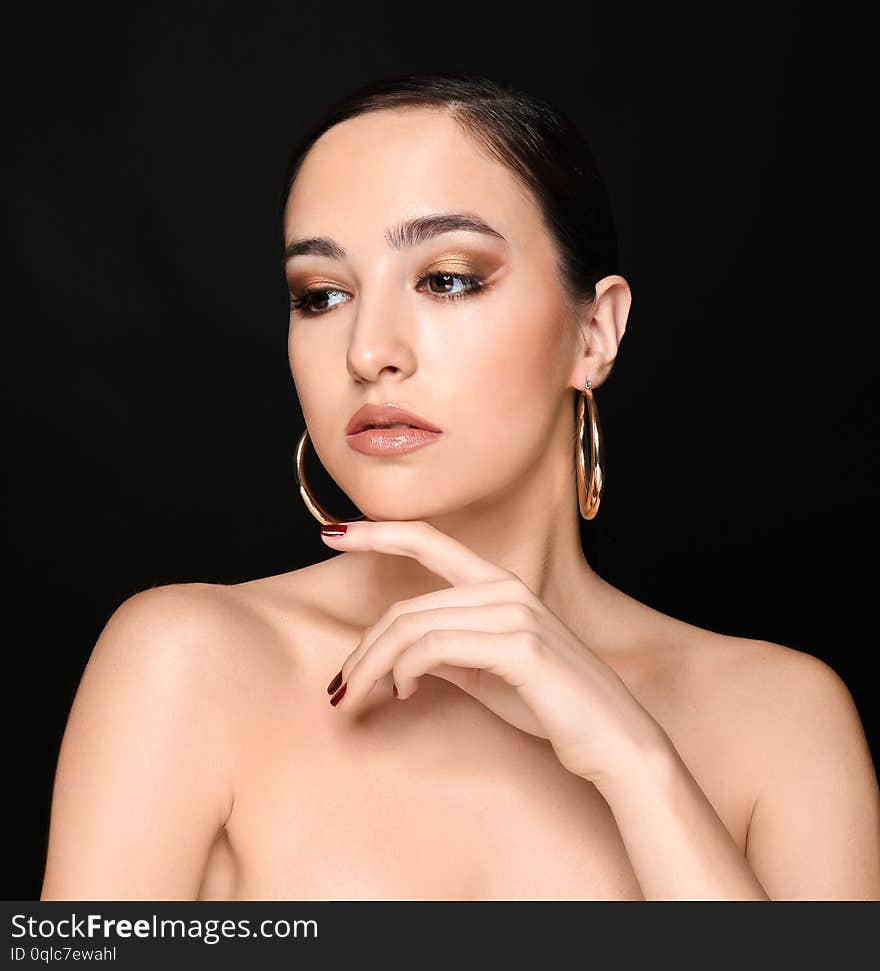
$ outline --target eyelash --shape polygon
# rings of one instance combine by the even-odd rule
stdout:
[[[467,274],[437,271],[422,275],[416,282],[417,288],[432,279],[447,277],[459,280],[469,288],[458,293],[440,294],[428,291],[433,298],[444,301],[477,295],[487,287],[478,277]],[[308,309],[306,303],[309,296],[315,293],[335,293],[344,292],[337,288],[325,287],[307,288],[295,295],[290,304],[292,311],[301,312],[306,316],[319,316],[330,311],[332,307],[317,311]]]

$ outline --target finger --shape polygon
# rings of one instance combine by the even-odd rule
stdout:
[[[371,521],[363,520],[349,523],[343,536],[322,536],[324,541],[336,548],[348,551],[367,550],[412,557],[453,585],[472,584],[511,577],[511,572],[483,558],[457,540],[423,521]]]
[[[445,666],[475,670],[479,674],[469,689],[477,697],[481,697],[480,673],[493,675],[515,689],[519,689],[526,683],[535,655],[536,638],[530,632],[518,631],[501,633],[479,630],[450,628],[430,630],[399,654],[392,667],[392,675],[400,701],[410,697],[418,688],[419,678]]]
[[[532,673],[540,655],[539,643],[529,631],[500,634],[469,630],[432,630],[402,652],[395,663],[392,674],[398,689],[398,699],[405,700],[417,690],[420,677],[425,674],[431,674],[456,684],[504,720],[523,731],[541,738],[548,738],[548,733],[527,695],[529,688],[536,680]]]
[[[349,671],[346,683],[346,708],[353,708],[369,695],[377,683],[391,672],[400,654],[418,640],[433,630],[473,630],[496,635],[515,633],[524,629],[530,629],[534,616],[530,609],[521,604],[500,603],[480,606],[459,606],[406,613],[399,617],[382,632]]]
[[[395,602],[371,625],[363,631],[359,644],[343,664],[344,678],[371,646],[393,622],[405,614],[431,610],[445,607],[486,605],[492,603],[512,603],[521,602],[537,607],[538,603],[534,595],[516,576],[481,584],[451,587]]]

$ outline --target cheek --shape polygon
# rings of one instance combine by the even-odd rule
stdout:
[[[464,419],[460,426],[470,448],[483,447],[490,436],[496,443],[492,451],[509,448],[516,453],[533,448],[536,441],[546,435],[558,417],[559,399],[564,393],[571,362],[563,308],[555,301],[542,303],[532,300],[503,308],[496,306],[470,329],[464,352],[458,347],[456,370],[456,398],[463,403],[457,411]]]
[[[525,283],[506,293],[504,301],[497,301],[485,315],[481,326],[474,331],[479,337],[480,349],[474,351],[474,359],[483,362],[483,382],[507,405],[547,402],[548,409],[553,407],[553,389],[559,385],[564,370],[570,370],[568,345],[565,340],[564,308],[557,293],[541,287],[539,280],[530,285]]]
[[[334,413],[328,393],[340,382],[328,382],[326,375],[338,372],[338,356],[330,342],[321,340],[317,330],[291,326],[288,336],[288,361],[304,419],[317,438],[321,432],[322,421],[326,422]]]

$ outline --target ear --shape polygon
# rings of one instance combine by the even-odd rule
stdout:
[[[595,284],[596,297],[583,311],[578,321],[578,328],[583,338],[579,345],[570,383],[579,390],[584,388],[586,378],[590,379],[591,385],[594,389],[604,382],[611,370],[624,334],[632,300],[629,284],[622,276],[614,274],[603,278]]]

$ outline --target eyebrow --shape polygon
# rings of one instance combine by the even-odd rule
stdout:
[[[397,250],[418,245],[441,234],[456,231],[470,231],[505,239],[502,235],[474,213],[440,213],[409,219],[385,230],[385,240],[389,246]],[[292,240],[285,246],[283,263],[299,255],[315,255],[335,259],[344,259],[347,254],[343,247],[330,237],[312,237]]]

